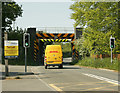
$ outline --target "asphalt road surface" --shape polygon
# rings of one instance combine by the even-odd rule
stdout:
[[[51,67],[47,69],[44,69],[43,65],[42,67],[32,67],[31,70],[35,73],[41,73],[38,75],[36,75],[36,77],[45,82],[51,87],[57,90],[58,91],[118,91],[118,81],[117,83],[118,78],[118,74],[115,72],[100,70],[87,68],[83,68],[75,66],[64,66],[64,68],[62,69],[58,69],[58,67]]]
[[[35,74],[33,75],[18,75],[18,72],[24,72],[24,66],[9,66],[10,74],[11,74],[10,78],[9,78],[2,80],[2,91],[118,91],[118,72],[110,71],[102,69],[96,69],[83,67],[67,65],[65,65],[64,64],[63,69],[59,69],[56,65],[56,67],[48,67],[48,69],[45,69],[44,66],[29,66],[28,68],[28,72],[32,72]],[[15,79],[11,77],[20,77],[20,79]],[[4,72],[4,65],[2,71]]]

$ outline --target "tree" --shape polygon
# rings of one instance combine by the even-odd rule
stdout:
[[[2,2],[2,27],[4,27],[4,29],[9,28],[10,29],[11,27],[12,21],[15,21],[17,17],[21,16],[20,17],[22,16],[22,10],[23,12],[22,7],[23,6],[19,6],[16,2]]]
[[[74,27],[78,26],[85,27],[83,34],[84,40],[83,44],[82,42],[82,47],[85,49],[89,50],[90,53],[98,53],[96,54],[103,53],[107,53],[109,54],[110,52],[109,39],[111,35],[115,37],[116,39],[116,49],[115,47],[114,52],[116,52],[120,53],[120,43],[119,45],[120,39],[120,35],[118,27],[118,10],[119,10],[118,6],[118,2],[79,2],[75,1],[74,4],[71,5],[70,8],[73,12],[71,15],[71,19],[74,19],[75,21]]]

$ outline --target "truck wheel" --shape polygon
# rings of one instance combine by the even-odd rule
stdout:
[[[45,65],[45,69],[47,69],[47,65]]]
[[[63,68],[63,67],[62,63],[59,67],[59,68]]]

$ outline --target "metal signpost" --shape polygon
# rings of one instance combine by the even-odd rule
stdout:
[[[8,70],[8,59],[5,59],[5,76],[8,76],[9,75]],[[4,40],[7,40],[8,37],[6,32],[5,34],[4,32],[5,38]],[[5,46],[5,45],[4,44],[4,46]]]
[[[111,54],[111,64],[112,62],[112,49],[115,48],[115,38],[111,36],[110,38],[110,42]]]
[[[25,72],[27,72],[27,48],[25,46]]]
[[[30,47],[30,34],[28,33],[24,33],[23,40],[23,45],[25,48],[25,72],[27,72],[27,48]]]

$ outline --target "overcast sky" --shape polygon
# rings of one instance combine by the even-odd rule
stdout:
[[[22,5],[23,12],[23,16],[18,18],[17,19],[15,23],[15,27],[17,26],[21,28],[34,27],[73,27],[74,21],[73,19],[70,19],[70,14],[73,12],[69,9],[70,5],[74,2],[16,2],[20,4],[18,5]]]

